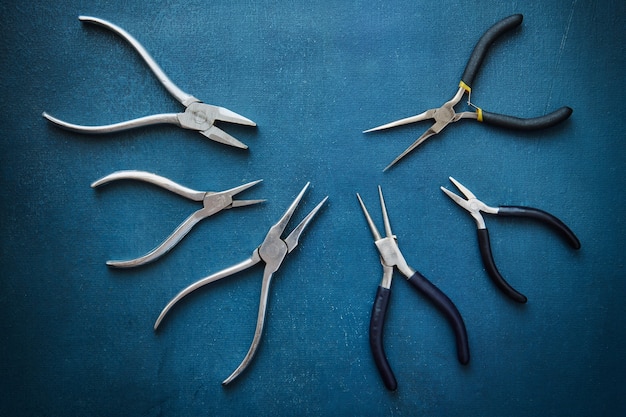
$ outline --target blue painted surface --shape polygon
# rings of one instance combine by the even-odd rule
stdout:
[[[587,1],[498,2],[485,9],[481,2],[282,2],[217,1],[213,2],[62,2],[5,2],[0,5],[4,34],[1,40],[0,255],[3,267],[0,282],[0,415],[508,415],[624,415],[624,351],[625,159],[621,89],[625,83],[626,3]],[[394,231],[408,262],[447,293],[464,315],[473,359],[466,368],[457,363],[452,333],[443,318],[399,276],[395,278],[384,343],[400,386],[395,394],[384,390],[367,345],[370,310],[382,270],[354,193],[360,192],[380,225],[375,186],[383,186]],[[531,118],[567,104],[575,109],[570,121],[537,134],[512,132],[466,121],[452,126],[384,174],[381,170],[428,127],[428,122],[364,136],[364,129],[438,106],[452,96],[476,39],[493,23],[513,13],[524,13],[522,27],[495,43],[474,83],[472,101],[488,110]],[[57,129],[41,118],[42,110],[74,123],[101,124],[180,109],[130,47],[107,31],[78,22],[79,13],[108,19],[135,35],[178,86],[206,102],[227,107],[258,122],[258,128],[219,125],[251,147],[247,152],[219,145],[192,132],[164,125],[93,138]],[[294,219],[300,218],[327,194],[329,201],[274,278],[264,336],[253,364],[231,387],[219,385],[245,356],[254,331],[262,271],[259,267],[206,287],[177,307],[155,335],[151,327],[164,304],[186,285],[248,256],[307,180],[313,183]],[[265,182],[246,193],[246,198],[268,198],[266,204],[224,212],[201,223],[166,257],[146,267],[122,271],[107,269],[105,260],[136,257],[158,244],[198,205],[151,186],[128,181],[93,191],[90,182],[119,169],[150,170],[194,189],[221,190],[263,177]],[[529,205],[551,212],[567,223],[579,236],[583,248],[575,253],[548,229],[526,220],[487,218],[497,264],[510,283],[530,298],[527,306],[514,305],[493,287],[480,262],[473,220],[440,192],[453,175],[489,204]]]

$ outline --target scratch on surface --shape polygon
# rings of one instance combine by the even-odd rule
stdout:
[[[565,29],[559,48],[557,56],[556,65],[556,69],[555,67],[557,73],[560,66],[561,58],[563,54],[569,33],[572,21],[577,0],[572,0],[570,11]],[[544,113],[547,112],[551,101],[552,95],[553,84],[552,84],[549,92],[545,110]]]
[[[574,13],[575,6],[577,2],[577,0],[573,0],[571,6],[571,8],[567,23],[561,42],[558,53],[557,62],[556,66],[559,67],[561,58],[565,47]]]

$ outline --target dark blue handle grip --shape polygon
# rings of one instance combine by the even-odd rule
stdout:
[[[508,17],[498,22],[485,32],[485,34],[480,38],[473,51],[467,64],[461,79],[466,85],[471,87],[476,74],[483,61],[490,46],[500,35],[520,25],[523,19],[522,14],[517,14]]]
[[[527,303],[527,297],[517,291],[508,284],[497,269],[492,254],[488,229],[478,229],[477,231],[479,247],[481,256],[484,266],[492,280],[500,290],[513,300],[519,303]]]
[[[517,206],[503,206],[498,208],[498,215],[517,217],[525,217],[541,221],[549,226],[563,237],[573,249],[580,249],[581,245],[578,238],[566,224],[552,214],[539,209],[529,207]]]
[[[387,389],[393,391],[397,389],[397,382],[388,361],[384,350],[383,341],[383,333],[386,313],[388,306],[390,294],[390,289],[379,286],[376,294],[376,298],[374,303],[370,322],[369,335],[370,345],[376,366],[380,374]]]
[[[444,315],[452,327],[456,340],[457,354],[459,362],[464,365],[468,363],[470,358],[468,337],[465,325],[461,315],[452,301],[438,288],[417,271],[408,280],[418,291],[426,296]]]
[[[505,128],[525,131],[540,130],[554,126],[562,122],[570,117],[573,111],[570,107],[565,106],[558,109],[553,112],[543,116],[531,118],[522,118],[482,111],[482,122],[492,125]]]

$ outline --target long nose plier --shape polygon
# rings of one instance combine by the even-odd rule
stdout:
[[[396,237],[392,232],[381,187],[378,187],[379,195],[386,236],[381,236],[358,193],[357,197],[374,238],[375,243],[380,255],[380,261],[383,267],[383,279],[377,290],[375,301],[372,310],[369,332],[370,345],[376,365],[387,389],[394,391],[397,387],[397,382],[386,357],[382,340],[385,317],[391,292],[390,287],[395,266],[407,278],[409,283],[430,300],[444,315],[449,322],[455,334],[458,360],[462,364],[467,364],[470,358],[468,337],[463,319],[455,305],[446,295],[419,272],[409,266],[400,251]]]
[[[364,131],[364,133],[385,129],[434,118],[435,123],[411,145],[387,166],[384,170],[388,169],[429,138],[439,133],[447,126],[462,119],[470,119],[505,128],[524,131],[544,129],[555,125],[567,119],[572,113],[572,109],[568,107],[562,107],[553,112],[543,116],[532,118],[523,118],[493,113],[485,111],[471,103],[471,86],[488,49],[495,40],[504,33],[520,25],[523,19],[522,14],[517,14],[508,17],[498,22],[485,32],[476,45],[472,53],[461,78],[457,92],[451,100],[445,103],[441,107],[428,110],[420,114],[395,121]],[[456,113],[454,107],[466,93],[468,93],[468,104],[476,109],[476,111]]]
[[[142,171],[129,170],[114,172],[92,183],[90,187],[94,188],[118,180],[136,180],[150,183],[194,201],[203,202],[203,208],[194,212],[175,229],[173,233],[158,246],[146,254],[135,259],[120,261],[107,261],[108,266],[120,268],[130,268],[151,262],[162,256],[180,242],[198,222],[225,209],[246,206],[263,202],[266,200],[234,200],[233,197],[239,193],[257,184],[262,180],[254,181],[222,192],[197,191],[183,186],[162,176]]]
[[[129,43],[139,54],[169,93],[185,107],[185,111],[181,113],[156,114],[114,124],[99,126],[86,126],[69,123],[54,117],[44,111],[43,116],[51,122],[58,126],[71,131],[88,134],[103,134],[121,131],[138,127],[159,124],[172,124],[187,129],[195,130],[210,139],[220,143],[240,148],[247,149],[246,145],[214,125],[215,120],[251,126],[256,126],[255,122],[228,109],[203,103],[198,99],[182,90],[173,83],[147,51],[136,39],[123,29],[110,22],[100,18],[85,16],[79,16],[80,21],[96,24],[106,28],[117,34]]]
[[[286,238],[281,237],[290,219],[307,189],[309,185],[308,182],[277,223],[271,227],[264,240],[253,252],[249,258],[237,264],[213,274],[194,283],[181,291],[163,309],[156,321],[154,326],[155,332],[163,319],[175,304],[187,295],[201,287],[249,268],[261,262],[265,263],[257,321],[254,337],[251,345],[241,364],[234,371],[222,384],[228,384],[244,371],[252,360],[259,345],[264,325],[269,293],[270,284],[274,273],[278,270],[286,256],[293,251],[298,244],[301,234],[329,197],[326,197],[316,206]]]
[[[456,180],[450,176],[451,182],[465,195],[465,199],[443,187],[439,188],[461,207],[468,211],[476,222],[479,248],[483,263],[489,275],[498,288],[514,301],[521,303],[527,303],[527,297],[517,291],[507,283],[500,273],[496,266],[493,258],[488,230],[481,212],[495,215],[513,217],[524,217],[540,221],[549,226],[563,237],[573,249],[579,249],[581,245],[579,240],[569,227],[559,219],[551,214],[537,208],[518,206],[507,206],[491,207],[481,201],[468,189]]]

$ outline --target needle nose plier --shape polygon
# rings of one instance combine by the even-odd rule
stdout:
[[[246,355],[241,363],[235,370],[222,384],[226,385],[233,381],[238,375],[246,369],[254,356],[259,344],[263,330],[268,300],[270,284],[274,273],[278,270],[286,256],[293,251],[298,244],[301,234],[329,197],[326,197],[316,206],[286,238],[282,239],[281,237],[290,219],[307,189],[309,185],[308,182],[277,223],[271,227],[261,245],[255,249],[249,258],[237,264],[213,274],[194,283],[181,291],[163,309],[156,321],[154,326],[155,332],[163,319],[175,304],[187,295],[201,287],[249,268],[261,262],[265,263],[257,321],[254,337],[251,345]]]
[[[118,180],[136,180],[150,183],[187,198],[193,201],[203,201],[203,208],[193,213],[175,229],[173,233],[158,246],[145,255],[135,259],[120,261],[107,261],[108,266],[120,268],[127,268],[142,265],[153,261],[162,256],[179,243],[198,222],[225,209],[246,206],[263,202],[266,200],[233,200],[233,196],[263,181],[258,180],[221,192],[198,191],[185,187],[159,175],[142,171],[129,170],[114,172],[92,183],[90,187],[94,188]]]
[[[537,208],[518,206],[508,206],[490,207],[481,201],[468,189],[456,180],[450,176],[450,181],[465,195],[465,199],[443,187],[439,188],[461,207],[468,211],[476,222],[479,248],[483,263],[489,275],[498,288],[515,301],[521,303],[527,303],[527,297],[517,291],[508,284],[497,269],[492,253],[489,234],[481,212],[495,215],[513,217],[524,217],[540,221],[549,226],[561,235],[573,249],[579,249],[581,245],[579,240],[569,227],[559,219],[551,214]]]
[[[255,122],[228,109],[203,103],[198,99],[182,90],[173,83],[147,51],[136,39],[123,29],[110,22],[100,18],[85,16],[79,16],[79,20],[99,25],[112,31],[128,42],[139,54],[169,93],[185,107],[184,113],[172,113],[152,115],[114,124],[99,126],[86,126],[69,123],[54,117],[44,111],[43,116],[51,122],[68,130],[88,134],[102,134],[116,132],[143,126],[159,124],[172,124],[187,129],[195,130],[210,139],[220,143],[240,148],[247,149],[246,145],[214,125],[215,120],[251,126],[256,126]]]
[[[422,135],[402,153],[387,166],[385,170],[389,169],[401,159],[429,138],[439,133],[451,123],[464,119],[470,119],[505,128],[525,131],[544,129],[555,125],[567,119],[572,113],[572,109],[568,107],[562,107],[551,113],[543,116],[532,118],[521,118],[484,111],[471,103],[471,86],[488,49],[495,40],[504,33],[520,25],[523,19],[522,14],[517,14],[508,17],[498,22],[485,32],[476,45],[470,57],[460,81],[458,91],[451,100],[445,103],[441,107],[428,110],[420,114],[402,119],[364,131],[364,133],[385,129],[434,118],[435,123]],[[466,92],[468,93],[468,104],[477,110],[474,112],[466,112],[456,113],[454,107],[461,99]]]
[[[375,243],[380,255],[380,261],[383,267],[383,279],[377,290],[376,297],[372,311],[369,333],[370,344],[376,365],[387,389],[394,391],[397,387],[397,382],[385,354],[383,343],[383,330],[385,318],[391,292],[391,285],[394,267],[398,269],[418,291],[427,297],[444,315],[449,322],[455,334],[458,360],[462,364],[467,364],[470,358],[468,338],[464,322],[458,310],[454,304],[446,295],[419,272],[409,266],[400,251],[396,237],[392,232],[381,187],[379,185],[378,190],[386,236],[381,236],[358,193],[357,197],[374,238]]]

